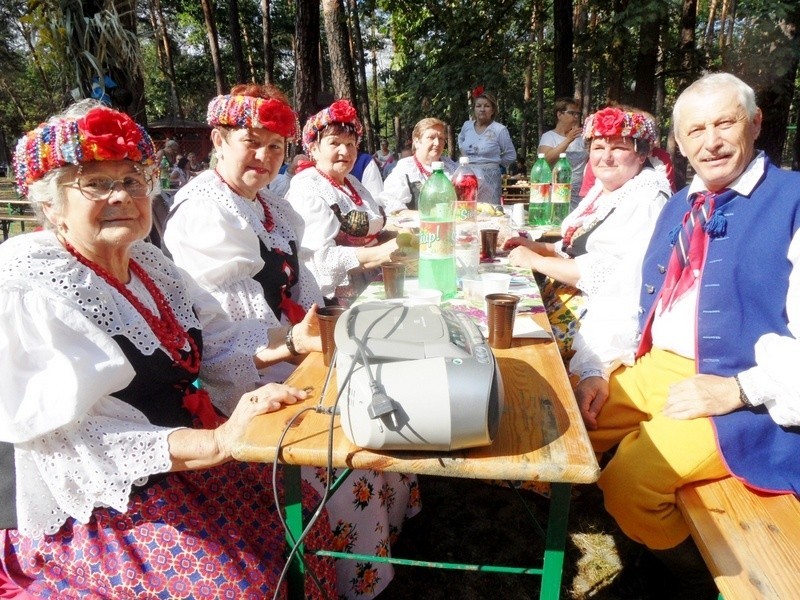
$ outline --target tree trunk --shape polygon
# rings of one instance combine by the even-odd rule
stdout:
[[[227,0],[227,7],[230,32],[230,40],[235,76],[235,83],[239,84],[247,82],[248,78],[246,72],[246,68],[243,48],[242,43],[242,30],[239,19],[239,0]]]
[[[320,88],[319,67],[320,23],[319,3],[314,0],[296,0],[295,35],[295,107],[301,124],[304,124],[307,118],[317,112],[317,94]]]
[[[628,5],[628,0],[614,0],[613,5],[614,23],[612,33],[612,39],[610,47],[608,51],[609,62],[607,66],[609,71],[606,93],[606,102],[611,101],[616,101],[618,102],[623,100],[623,79],[625,50],[628,44],[629,37],[626,24],[621,22],[618,17],[621,13],[625,11]]]
[[[573,74],[573,17],[572,0],[556,0],[553,4],[554,36],[554,58],[553,62],[554,92],[556,98],[564,96],[574,96],[575,88]]]
[[[334,95],[336,99],[345,98],[357,104],[352,58],[350,54],[346,22],[343,6],[343,0],[322,0],[322,6],[325,30],[331,67],[331,78]]]
[[[678,90],[682,91],[696,78],[695,36],[697,0],[683,0],[680,24],[680,36],[678,53],[680,64],[680,69],[678,81]],[[676,184],[679,189],[685,185],[688,161],[678,150],[672,139],[668,147],[672,157]]]
[[[794,85],[798,67],[798,53],[791,51],[800,38],[800,5],[795,4],[786,14],[786,19],[775,26],[780,35],[775,37],[769,48],[769,54],[773,59],[766,62],[774,66],[781,65],[780,69],[775,68],[774,77],[769,77],[762,89],[758,90],[758,104],[762,111],[763,117],[761,132],[757,142],[758,147],[764,150],[773,163],[780,166],[782,161],[782,152],[785,144],[791,104],[795,92]],[[762,73],[762,77],[768,74]]]
[[[263,57],[265,70],[264,77],[264,82],[268,84],[272,84],[274,80],[274,55],[272,51],[272,37],[270,7],[270,0],[261,0],[262,22]]]
[[[356,92],[358,100],[359,113],[365,129],[364,136],[366,140],[367,152],[374,153],[378,148],[375,131],[372,122],[369,103],[365,61],[366,57],[362,41],[360,21],[357,5],[357,0],[348,0],[349,8],[351,53],[354,60],[356,79]]]
[[[157,46],[159,50],[159,56],[162,61],[162,70],[170,85],[170,89],[172,102],[172,114],[176,115],[180,118],[184,118],[180,95],[176,81],[176,77],[171,49],[170,41],[164,19],[160,0],[151,0],[151,20],[155,32],[157,32],[158,40]]]
[[[659,3],[658,9],[648,14],[646,19],[642,21],[639,31],[639,39],[636,63],[635,80],[635,87],[632,99],[633,105],[652,113],[654,105],[659,48],[659,41],[662,24],[666,17],[666,5]]]
[[[214,71],[217,94],[221,95],[225,93],[226,84],[221,62],[215,16],[212,0],[201,0],[206,28],[207,37]]]

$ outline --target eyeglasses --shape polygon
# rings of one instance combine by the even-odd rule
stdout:
[[[109,177],[100,175],[84,175],[65,185],[79,190],[85,198],[94,201],[107,201],[111,196],[119,183],[123,188],[131,197],[144,197],[149,195],[152,190],[152,181],[144,175],[130,175],[121,180],[115,180]]]
[[[563,112],[570,115],[577,117],[579,117],[583,114],[579,111],[573,110],[564,110],[566,111],[561,111]]]

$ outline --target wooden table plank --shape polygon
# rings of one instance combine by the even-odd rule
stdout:
[[[498,434],[490,446],[451,452],[385,451],[370,451],[353,446],[343,434],[336,418],[334,431],[333,466],[457,477],[583,483],[590,483],[598,479],[599,469],[556,346],[551,340],[515,339],[513,348],[495,351],[504,381],[506,400]],[[313,386],[314,396],[304,402],[255,419],[249,428],[245,439],[233,454],[239,460],[270,462],[274,459],[278,441],[285,426],[300,409],[317,404],[325,377],[321,354],[312,353],[296,370],[288,382],[301,387]],[[300,417],[285,438],[279,459],[290,464],[324,466],[327,462],[327,441],[330,416],[309,412]],[[336,385],[330,385],[325,404],[332,404]],[[526,314],[518,318],[532,318]]]
[[[733,477],[682,488],[678,496],[679,505],[683,511],[691,513],[691,519],[686,519],[693,531],[693,536],[711,571],[717,585],[726,600],[764,599],[779,600],[799,597],[798,579],[800,575],[800,501],[792,495],[761,495],[741,489],[744,485]]]

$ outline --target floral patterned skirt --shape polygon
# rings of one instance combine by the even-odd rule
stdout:
[[[212,469],[171,473],[160,481],[132,495],[128,511],[123,514],[109,508],[96,508],[89,523],[83,525],[70,518],[57,533],[35,540],[22,536],[15,530],[5,530],[2,560],[7,573],[33,597],[60,599],[204,599],[272,599],[285,562],[287,547],[272,493],[271,470],[268,466],[250,463],[230,462]],[[323,596],[308,575],[306,581],[306,597],[336,598],[335,572],[332,560],[308,555],[307,563],[324,587]],[[332,547],[330,523],[324,513],[305,542],[308,548]],[[303,502],[307,520],[321,499],[308,485],[303,484]],[[285,582],[278,597],[286,597]]]
[[[543,302],[554,337],[562,357],[566,363],[573,355],[572,344],[580,325],[580,320],[586,315],[587,302],[581,291],[574,287],[557,281],[551,278],[547,278],[541,292]]]
[[[406,519],[418,513],[421,506],[417,476],[396,473],[360,470],[354,470],[326,504],[334,536],[333,549],[337,551],[382,556],[390,555],[391,545],[397,538]],[[336,564],[339,597],[351,600],[363,600],[373,598],[386,588],[395,575],[392,564],[342,559],[337,559]],[[326,481],[326,470],[322,468],[303,467],[302,472],[304,482],[309,482],[321,495]],[[334,482],[342,471],[337,469],[333,476]]]

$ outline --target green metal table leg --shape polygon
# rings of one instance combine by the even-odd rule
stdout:
[[[287,544],[291,550],[293,543],[292,537],[295,541],[300,538],[304,527],[303,523],[301,481],[301,466],[283,465],[284,474],[283,481],[284,491],[286,520],[289,531],[287,535]],[[303,600],[304,596],[305,565],[303,559],[304,549],[301,544],[290,566],[287,580],[290,600]]]
[[[561,586],[571,493],[571,484],[563,483],[551,483],[551,489],[550,508],[548,520],[542,579],[539,598],[543,600],[558,600]]]

